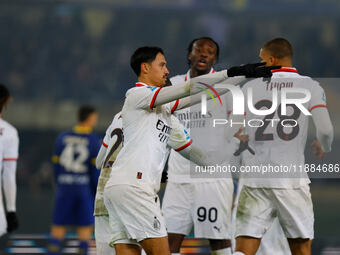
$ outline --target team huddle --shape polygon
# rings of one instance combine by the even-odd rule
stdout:
[[[311,254],[311,243],[314,236],[314,217],[308,175],[304,172],[297,175],[266,175],[242,174],[234,181],[231,174],[220,178],[191,178],[191,166],[210,166],[219,157],[225,165],[242,166],[265,166],[303,165],[308,126],[309,115],[305,115],[303,109],[308,110],[316,127],[316,139],[312,145],[316,157],[322,157],[331,150],[333,138],[333,127],[327,110],[325,93],[320,85],[309,77],[300,75],[292,64],[293,51],[289,42],[282,38],[276,38],[265,43],[260,50],[261,63],[237,66],[216,72],[213,67],[219,57],[219,46],[212,38],[202,37],[192,41],[189,45],[187,58],[191,68],[184,74],[170,78],[166,60],[162,49],[157,47],[139,47],[131,57],[130,64],[138,79],[135,85],[127,91],[125,101],[120,112],[115,115],[99,150],[98,139],[91,134],[91,129],[96,121],[95,110],[87,106],[80,111],[79,124],[72,132],[65,133],[58,138],[54,161],[57,171],[58,192],[52,227],[49,254],[60,254],[60,243],[66,231],[63,227],[77,221],[81,249],[86,255],[94,217],[83,214],[89,208],[94,211],[97,254],[116,254],[131,255],[144,253],[153,255],[179,254],[183,238],[193,230],[195,238],[209,239],[211,254],[222,255],[284,254],[303,255]],[[200,102],[207,88],[217,92],[208,102],[208,106],[213,105],[214,97],[225,102],[220,110],[225,119],[239,123],[215,136],[216,140],[223,141],[224,148],[212,160],[211,145],[203,136],[193,135],[211,124],[211,112],[203,114]],[[223,85],[238,87],[248,99],[252,99],[252,107],[245,105],[243,115],[234,114],[233,96],[229,89],[223,89]],[[286,113],[282,112],[280,95],[287,91],[277,85],[284,83],[295,89],[291,96],[301,96],[301,91],[310,91],[310,98],[300,98],[300,103],[286,105]],[[69,184],[76,184],[83,187],[84,191],[71,193],[73,198],[82,201],[76,206],[66,203]],[[164,169],[167,161],[167,184],[161,207],[158,194]],[[260,118],[263,125],[241,125]],[[95,167],[101,170],[97,186],[93,185],[98,179]],[[254,113],[268,110],[259,117]],[[78,216],[71,220],[75,209]],[[76,153],[76,160],[69,158]],[[78,138],[70,138],[76,133]],[[87,171],[92,173],[85,178]],[[87,170],[87,164],[93,170]]]
[[[97,167],[102,168],[97,194],[96,206],[103,208],[96,213],[95,235],[99,254],[113,254],[113,246],[117,254],[140,254],[143,250],[148,254],[179,254],[182,241],[193,228],[195,237],[209,239],[212,254],[310,254],[314,219],[312,203],[309,188],[309,178],[305,173],[298,176],[268,176],[257,177],[244,175],[240,177],[235,204],[234,215],[232,222],[233,192],[234,188],[232,178],[190,178],[190,160],[197,165],[209,165],[209,159],[190,133],[192,128],[200,128],[200,125],[192,125],[192,121],[204,121],[202,115],[188,114],[200,109],[194,106],[200,102],[202,91],[196,87],[203,81],[214,87],[218,84],[240,85],[245,95],[252,87],[252,99],[256,109],[271,109],[273,90],[265,79],[258,77],[270,78],[271,82],[287,80],[296,88],[302,88],[311,91],[311,99],[302,105],[310,111],[316,127],[316,139],[312,145],[316,156],[321,157],[332,148],[333,130],[327,109],[324,91],[319,84],[308,77],[300,75],[292,65],[292,47],[286,39],[276,38],[263,45],[260,52],[262,65],[252,64],[232,68],[219,72],[214,71],[213,66],[217,61],[219,49],[217,43],[210,38],[200,38],[192,41],[188,49],[189,71],[185,74],[170,78],[172,86],[166,86],[168,73],[163,51],[156,47],[145,47],[137,49],[131,59],[131,66],[138,77],[137,86],[128,90],[122,111],[116,115],[107,131],[104,141],[97,158]],[[307,137],[308,119],[296,105],[287,105],[287,118],[278,107],[272,115],[280,120],[295,120],[295,126],[268,125],[269,120],[264,119],[266,125],[255,128],[248,127],[235,129],[227,139],[226,161],[232,164],[249,165],[272,164],[278,165],[293,164],[299,165],[304,164],[304,149]],[[168,164],[168,181],[161,210],[158,195],[161,176],[171,148]],[[234,118],[230,94],[223,90],[227,102],[225,112],[229,119]],[[254,114],[246,106],[243,118],[247,120],[254,118]],[[242,150],[239,157],[232,155],[241,146],[252,150]],[[259,78],[247,81],[232,77]],[[191,119],[190,116],[201,116],[201,120]],[[236,241],[232,252],[231,243],[235,237]]]

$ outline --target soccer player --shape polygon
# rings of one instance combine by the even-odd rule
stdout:
[[[96,249],[97,255],[104,255],[115,254],[114,248],[109,246],[110,240],[110,234],[109,215],[105,206],[104,201],[104,188],[108,180],[111,173],[111,168],[115,160],[117,155],[121,149],[123,140],[122,121],[121,111],[115,115],[113,120],[109,127],[108,127],[100,149],[96,159],[96,165],[97,169],[101,169],[100,175],[98,181],[95,203],[94,213],[95,219],[95,229]]]
[[[56,141],[55,154],[53,158],[55,177],[57,188],[52,228],[51,229],[51,237],[48,248],[49,254],[60,254],[61,247],[61,243],[65,235],[67,226],[76,226],[78,237],[80,241],[79,250],[81,254],[87,254],[88,250],[88,242],[92,235],[94,219],[93,215],[94,203],[94,198],[97,184],[98,172],[95,166],[95,159],[100,147],[100,138],[91,131],[96,125],[98,119],[98,115],[94,107],[87,105],[79,107],[78,116],[78,123],[74,128],[59,135]]]
[[[162,208],[165,217],[169,239],[170,248],[171,254],[179,254],[181,245],[184,238],[194,226],[195,237],[208,239],[210,243],[212,254],[231,254],[230,231],[230,225],[233,189],[233,183],[231,178],[224,179],[204,178],[190,178],[190,161],[180,155],[177,151],[172,150],[168,162],[168,183],[165,192]],[[175,86],[198,76],[215,72],[213,66],[217,61],[219,54],[219,46],[212,38],[206,37],[202,37],[193,40],[189,45],[187,57],[190,67],[189,71],[183,75],[178,75],[171,78],[171,82]],[[175,115],[185,124],[186,128],[206,128],[209,117],[201,115],[200,107],[192,107],[181,110],[175,112]],[[227,109],[225,109],[225,116],[227,116]],[[212,197],[211,198],[211,194],[216,194]]]
[[[11,99],[10,93],[6,86],[0,83],[0,237],[17,229],[18,227],[18,221],[16,213],[16,171],[19,146],[19,139],[17,130],[10,124],[2,118],[2,111],[9,103]],[[2,190],[3,189],[6,206],[6,210],[5,210],[2,199],[3,199]]]
[[[182,103],[175,100],[187,97],[191,94],[198,94],[201,90],[197,85],[198,79],[193,79],[180,85],[165,87],[169,72],[166,66],[166,61],[162,49],[155,47],[141,47],[135,51],[131,58],[131,67],[139,78],[135,88],[128,89],[122,111],[123,123],[124,145],[118,155],[104,190],[104,201],[109,213],[109,219],[112,233],[111,244],[115,245],[116,254],[140,254],[140,249],[136,242],[141,244],[147,254],[169,254],[169,248],[165,224],[160,208],[157,194],[160,184],[161,175],[169,150],[167,142],[172,130],[171,109],[183,107]],[[226,80],[229,76],[243,75],[247,76],[249,72],[256,75],[265,72],[266,76],[269,69],[262,67],[260,72],[258,65],[247,65],[248,68],[238,67],[231,72],[227,70],[207,75],[203,78],[209,78],[210,85]],[[177,149],[184,151],[191,146],[189,142]]]
[[[243,90],[248,97],[252,96],[252,103],[256,109],[267,110],[271,108],[274,100],[272,93],[280,92],[285,88],[304,89],[310,92],[311,98],[298,106],[291,104],[287,104],[287,115],[282,114],[280,106],[274,108],[275,112],[265,116],[256,115],[246,107],[246,121],[259,118],[263,119],[264,125],[255,128],[246,126],[246,131],[249,136],[249,145],[255,152],[255,156],[245,151],[242,156],[245,166],[274,166],[278,167],[292,165],[298,167],[304,167],[304,149],[307,137],[308,123],[308,115],[303,112],[304,108],[311,112],[313,121],[316,127],[317,141],[312,145],[318,153],[316,157],[330,151],[333,138],[333,129],[327,108],[325,94],[319,83],[308,77],[300,75],[292,65],[293,50],[291,45],[285,38],[275,38],[265,43],[260,50],[260,58],[269,65],[281,65],[282,68],[274,70],[272,80],[264,81],[257,79],[244,85]],[[254,255],[260,245],[261,239],[276,218],[278,218],[289,244],[292,255],[306,255],[311,254],[311,243],[314,233],[313,227],[314,219],[312,202],[309,187],[310,181],[305,171],[299,172],[280,173],[276,176],[272,174],[258,176],[247,173],[243,178],[244,185],[240,194],[237,211],[236,228],[236,255]],[[289,92],[289,98],[301,98],[301,93],[295,92]],[[279,96],[277,100],[279,105],[282,103]]]
[[[111,236],[110,224],[109,219],[109,215],[104,203],[104,188],[108,180],[111,173],[111,168],[118,154],[122,147],[123,138],[122,123],[122,116],[120,111],[114,118],[112,122],[106,131],[106,133],[96,160],[96,167],[101,170],[98,182],[95,204],[94,217],[95,215],[95,229],[96,247],[97,255],[115,254],[114,248],[109,245]],[[173,115],[171,118],[172,128],[170,136],[168,141],[168,145],[176,149],[181,147],[189,142],[190,142],[190,136],[176,118]]]

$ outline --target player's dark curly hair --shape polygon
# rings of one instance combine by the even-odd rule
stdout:
[[[9,91],[5,85],[4,84],[0,84],[0,113],[1,113],[3,108],[7,103],[11,96]]]
[[[212,37],[198,37],[200,38],[196,38],[191,41],[187,49],[187,58],[189,66],[191,65],[189,58],[189,55],[192,51],[194,43],[199,40],[209,40],[215,44],[216,46],[216,61],[217,61],[219,57],[219,53],[220,51],[218,43],[211,38]]]
[[[164,54],[163,50],[159,47],[153,46],[145,46],[137,49],[133,54],[130,59],[130,65],[133,70],[136,74],[138,76],[140,75],[141,71],[141,64],[146,62],[147,63],[151,63],[156,57],[158,53]]]
[[[82,105],[78,110],[78,121],[81,122],[86,121],[86,120],[91,114],[96,112],[96,111],[95,107],[94,107],[90,105]]]

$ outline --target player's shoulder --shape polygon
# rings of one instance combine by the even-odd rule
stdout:
[[[18,132],[16,128],[11,124],[5,120],[1,118],[0,119],[0,128],[3,129],[4,132],[10,136],[18,136]]]
[[[121,111],[117,113],[114,117],[111,123],[107,129],[106,133],[111,133],[112,130],[118,127],[120,127],[121,129],[122,123],[122,115]]]
[[[170,78],[170,80],[172,84],[173,85],[177,85],[175,84],[181,83],[185,81],[185,78],[186,74],[180,74],[182,75],[177,75]]]

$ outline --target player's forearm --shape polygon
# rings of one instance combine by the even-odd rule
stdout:
[[[327,108],[322,107],[324,108],[317,108],[312,110],[312,116],[316,129],[316,133],[318,141],[321,143],[322,148],[324,152],[330,152],[331,150],[331,145],[333,141],[334,133],[333,128]]]
[[[204,87],[203,83],[210,85],[214,85],[215,84],[223,81],[228,78],[226,69],[225,71],[218,72],[211,74],[204,75],[194,78],[189,81],[173,86],[162,88],[159,92],[155,101],[154,106],[161,105],[167,103],[186,97],[190,95],[194,95],[202,91],[202,87]]]
[[[231,90],[225,86],[223,85],[230,85],[235,86],[247,80],[246,78],[242,76],[237,76],[239,77],[233,77],[225,79],[222,83],[217,83],[212,86],[216,90],[217,94],[213,93],[210,94],[214,97],[207,97],[207,100],[215,99],[216,98],[223,95],[229,91]],[[176,110],[178,110],[186,108],[202,102],[202,95],[206,95],[206,91],[205,93],[204,91],[193,95],[180,99],[177,108],[176,106]],[[227,102],[223,102],[224,105]]]
[[[6,202],[7,211],[10,212],[15,212],[16,210],[16,190],[17,192],[16,183],[16,168],[17,164],[16,161],[4,161],[3,164],[3,184],[4,194]]]
[[[101,169],[102,166],[104,161],[107,149],[106,147],[102,145],[100,149],[96,158],[96,167],[97,169]]]

